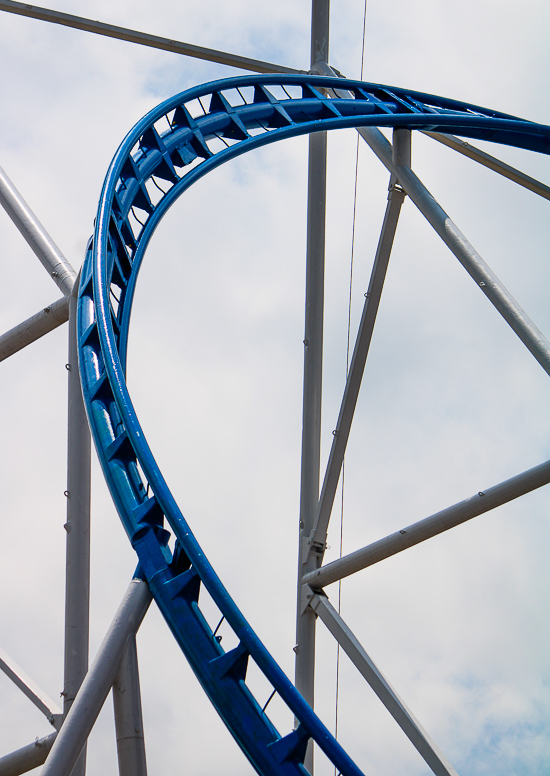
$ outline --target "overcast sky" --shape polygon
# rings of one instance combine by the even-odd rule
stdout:
[[[293,675],[300,454],[307,138],[299,138],[251,153],[215,171],[185,194],[163,220],[146,256],[134,304],[128,370],[129,387],[148,439],[186,517],[232,595],[287,673]],[[347,553],[546,460],[549,428],[549,379],[409,201],[404,204],[346,460],[343,551]],[[550,771],[548,489],[542,489],[343,582],[342,614],[371,656],[462,776],[536,776]],[[81,264],[105,171],[120,141],[141,115],[169,96],[203,82],[239,74],[232,69],[3,13],[0,17],[0,162],[75,268]],[[0,645],[56,700],[62,690],[66,463],[66,326],[1,364],[0,535]],[[440,3],[433,0],[368,0],[364,79],[451,97],[550,124],[549,6],[541,0]],[[413,136],[413,165],[420,177],[543,332],[550,333],[548,202],[422,136]],[[252,770],[215,715],[153,604],[138,638],[149,773],[235,776]],[[306,70],[309,63],[309,2],[186,2],[56,0],[56,9]],[[328,453],[345,379],[356,132],[346,131],[330,135],[322,457]],[[339,737],[367,776],[420,776],[430,771],[344,656],[341,662]],[[92,546],[91,655],[95,653],[137,564],[94,461]],[[5,331],[60,297],[58,291],[2,210],[0,217],[0,330]],[[357,326],[385,206],[388,174],[363,143],[359,156],[351,335]],[[46,720],[6,678],[0,675],[0,755],[52,732]],[[330,63],[350,78],[360,76],[363,9],[361,0],[332,0]],[[317,690],[318,711],[331,730],[334,725],[335,646],[320,623]],[[89,776],[117,774],[111,699],[89,741]],[[483,148],[549,184],[549,158],[487,144]],[[338,555],[340,508],[332,515],[327,561]],[[335,604],[337,587],[326,589]],[[320,762],[321,776],[333,771]]]

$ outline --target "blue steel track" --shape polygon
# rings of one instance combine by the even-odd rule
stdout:
[[[450,133],[550,154],[550,128],[497,112],[430,95],[339,78],[282,75],[232,78],[193,88],[162,103],[141,119],[122,142],[109,168],[102,191],[93,236],[88,247],[80,281],[78,312],[79,363],[84,399],[97,451],[113,500],[139,559],[141,570],[162,613],[208,697],[257,772],[266,776],[307,774],[303,763],[308,740],[314,740],[342,775],[357,776],[362,773],[299,694],[250,627],[211,566],[176,503],[158,467],[139,424],[124,377],[131,309],[139,269],[151,236],[166,211],[185,190],[212,169],[247,151],[285,138],[323,130],[367,126],[404,127]],[[247,666],[253,660],[298,721],[297,729],[279,734],[246,684]],[[201,611],[200,590],[204,586],[238,639],[237,648],[225,652]],[[175,540],[173,553],[167,544],[172,533]]]

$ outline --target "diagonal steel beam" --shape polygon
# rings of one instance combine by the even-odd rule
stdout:
[[[255,72],[264,73],[302,73],[307,71],[299,70],[221,51],[194,45],[117,26],[41,7],[8,0],[0,0],[0,11],[21,15],[117,39],[225,65]]]
[[[7,654],[4,650],[0,648],[0,668],[46,717],[51,724],[58,730],[61,723],[62,712],[55,702],[49,698]]]
[[[0,336],[0,361],[2,361],[66,322],[69,317],[69,297],[65,296],[44,308],[38,313],[18,325],[4,334]]]
[[[392,146],[382,133],[376,127],[365,127],[357,130],[385,166],[396,175],[407,194],[502,316],[546,372],[550,375],[550,343],[508,291],[486,263],[419,179],[409,166],[401,164],[396,165],[392,159]]]
[[[148,609],[151,599],[151,594],[147,584],[138,579],[133,579],[102,643],[95,659],[74,701],[47,759],[41,776],[70,776],[106,698],[116,678],[129,636],[137,631]]]
[[[313,531],[311,535],[308,550],[322,555],[324,551],[328,526],[347,445],[380,301],[401,207],[405,197],[403,190],[395,184],[395,177],[391,177],[388,197],[388,201],[364,306],[340,409],[324,479]],[[410,162],[410,130],[395,130],[394,153],[403,155]]]
[[[457,772],[445,757],[373,662],[350,629],[332,606],[325,595],[312,594],[310,606],[320,618],[404,732],[436,776],[458,776]]]
[[[76,278],[76,272],[67,260],[7,175],[4,170],[0,167],[0,202],[29,245],[64,295],[70,295]]]
[[[550,483],[550,460],[539,465],[486,490],[480,491],[471,497],[354,552],[328,564],[305,576],[302,581],[315,589],[319,589],[424,541],[543,486]]]
[[[422,131],[422,133],[462,154],[527,189],[532,191],[540,196],[550,200],[550,187],[532,178],[524,173],[453,135],[442,133],[427,131]]]

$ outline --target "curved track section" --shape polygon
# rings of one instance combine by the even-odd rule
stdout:
[[[323,130],[370,125],[442,131],[550,153],[550,128],[447,99],[373,84],[315,76],[249,76],[207,84],[177,95],[151,111],[130,132],[115,155],[104,184],[93,237],[89,245],[80,283],[78,314],[79,359],[84,398],[97,450],[111,494],[157,604],[213,705],[256,770],[265,776],[306,775],[303,763],[308,740],[314,740],[343,775],[356,776],[362,773],[323,725],[256,636],[212,568],[174,500],[142,433],[124,377],[131,306],[139,268],[149,241],[163,214],[193,182],[224,162],[247,151],[284,138]],[[252,659],[299,722],[296,729],[280,735],[246,684],[247,666]],[[200,590],[204,585],[238,640],[237,648],[225,652],[201,611]],[[176,539],[173,553],[167,544],[172,533]]]

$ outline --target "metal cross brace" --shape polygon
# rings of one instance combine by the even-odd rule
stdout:
[[[358,640],[324,594],[318,594],[309,589],[310,601],[308,606],[318,615],[396,721],[432,770],[436,776],[458,776],[457,772],[445,757],[373,662]]]

